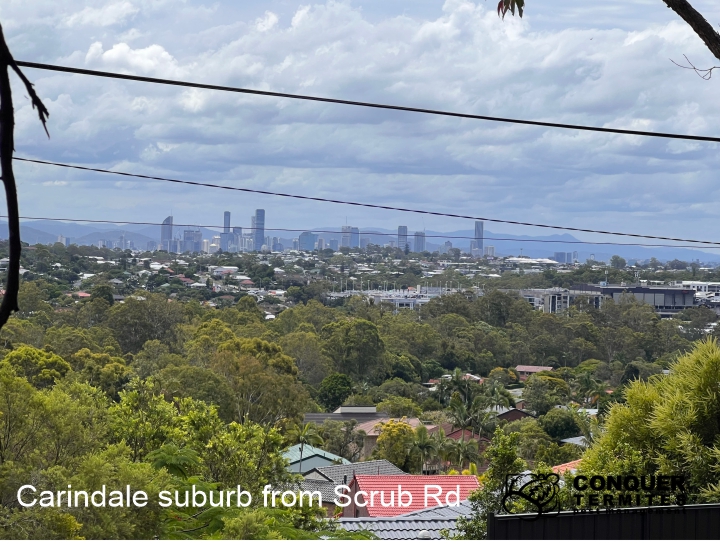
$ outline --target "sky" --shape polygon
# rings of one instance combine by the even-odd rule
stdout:
[[[665,132],[720,136],[719,74],[708,82],[672,64],[687,55],[698,67],[719,65],[692,30],[659,0],[528,0],[524,18],[498,18],[493,0],[354,0],[307,3],[294,0],[234,1],[155,0],[4,0],[0,5],[0,21],[15,59],[206,83],[504,117]],[[48,140],[18,80],[13,79],[16,114],[16,155],[26,157],[233,186],[517,221],[717,241],[719,144],[588,133],[179,88],[25,69],[50,112]],[[79,172],[17,162],[21,215],[158,222],[171,213],[178,224],[219,225],[225,210],[232,211],[232,225],[248,227],[254,208],[266,209],[266,227],[305,229],[345,225],[449,231],[472,228],[472,221],[332,205]],[[691,2],[714,26],[720,24],[720,4],[708,0]],[[555,231],[486,223],[494,232],[539,235]]]

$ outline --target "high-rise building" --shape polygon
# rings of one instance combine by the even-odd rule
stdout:
[[[401,250],[405,250],[407,243],[407,239],[408,231],[407,226],[398,226],[398,236],[397,245]]]
[[[318,239],[317,235],[311,232],[302,232],[298,238],[298,249],[302,251],[311,251],[315,249],[315,245]]]
[[[342,247],[347,247],[347,248],[351,247],[351,234],[352,226],[342,226],[342,235],[340,245]]]
[[[230,233],[230,226],[231,214],[229,211],[225,211],[224,214],[224,233]]]
[[[182,252],[200,252],[202,249],[202,232],[199,230],[184,230],[183,235]]]
[[[482,256],[484,249],[484,222],[480,221],[476,221],[475,224],[474,239],[471,244],[471,251],[473,255]]]
[[[334,251],[337,252],[339,249],[339,241],[336,239],[331,239],[329,242],[329,248]]]
[[[169,251],[170,243],[173,239],[173,216],[169,216],[162,222],[161,229],[160,249],[163,250]]]
[[[256,251],[260,251],[265,243],[265,209],[257,209],[255,213],[253,226],[254,238],[253,238],[255,249]]]
[[[147,240],[146,249],[148,251],[156,251],[158,247],[158,245],[156,241],[149,240],[148,242]]]
[[[206,239],[203,239],[201,247],[202,247],[202,252],[205,253],[209,253],[210,251],[210,240]]]
[[[572,255],[571,253],[561,252],[555,252],[554,255],[554,260],[559,263],[565,264],[566,263],[571,263],[572,261]]]
[[[64,246],[68,246],[70,243],[70,239],[61,235],[59,235],[57,239],[57,242],[62,244]]]
[[[359,228],[355,227],[351,227],[350,230],[350,247],[353,248],[360,247],[360,237]]]
[[[484,255],[490,257],[494,258],[495,256],[495,246],[493,246],[489,245],[489,246],[484,247]]]
[[[370,238],[361,238],[360,241],[360,248],[361,248],[365,249],[370,243]]]
[[[579,256],[577,251],[573,251],[572,254],[572,262],[575,263],[579,262]]]
[[[318,238],[317,241],[317,249],[319,250],[323,250],[325,247],[325,239],[323,238]]]
[[[414,252],[421,253],[425,251],[425,231],[419,231],[414,233]]]

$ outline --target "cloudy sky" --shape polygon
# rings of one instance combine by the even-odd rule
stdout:
[[[524,19],[497,17],[494,0],[354,0],[307,3],[296,0],[233,1],[165,0],[4,0],[0,5],[0,19],[15,59],[276,91],[406,105],[495,116],[658,131],[720,136],[720,74],[708,82],[670,63],[688,57],[699,67],[717,63],[691,29],[659,0],[528,0]],[[178,88],[25,69],[51,113],[48,141],[15,78],[17,122],[16,149],[20,156],[260,189],[522,221],[715,240],[720,199],[718,145],[565,131]],[[268,227],[306,228],[341,225],[420,228],[449,231],[473,226],[456,220],[335,206],[107,176],[16,163],[23,215],[159,222],[172,212],[177,223],[221,224],[223,209],[233,212],[232,225],[247,226],[254,208],[266,208]],[[710,0],[692,0],[714,26],[720,24],[720,5]],[[495,232],[540,234],[544,231],[493,225]]]

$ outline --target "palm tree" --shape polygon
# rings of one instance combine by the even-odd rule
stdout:
[[[474,463],[478,461],[480,457],[479,454],[477,441],[473,439],[466,441],[459,440],[454,442],[451,453],[454,463],[458,466],[461,471],[466,463]]]
[[[419,457],[420,463],[420,474],[423,473],[425,465],[433,461],[437,456],[438,450],[437,441],[431,436],[430,436],[426,427],[420,424],[415,431],[415,439],[413,445],[413,452]]]
[[[305,423],[304,425],[298,426],[294,426],[288,433],[288,437],[292,444],[300,444],[300,459],[298,472],[302,475],[302,464],[304,448],[305,445],[316,446],[323,444],[323,438],[319,435],[317,427],[314,423]]]
[[[466,406],[456,394],[451,400],[449,410],[449,416],[452,422],[454,428],[458,428],[462,429],[462,438],[464,442],[465,430],[473,425],[473,418]]]

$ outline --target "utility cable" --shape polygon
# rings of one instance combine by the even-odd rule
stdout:
[[[435,216],[524,226],[617,236],[630,237],[688,243],[714,245],[720,245],[720,242],[677,238],[671,237],[647,235],[553,225],[482,217],[406,208],[308,196],[228,186],[184,180],[109,170],[77,165],[17,157],[12,158],[24,162],[74,169],[84,171],[108,174],[202,187],[289,198],[319,202],[345,205]]]
[[[712,142],[720,142],[720,138],[716,137],[654,132],[548,122],[470,114],[455,112],[349,100],[275,92],[253,89],[207,84],[192,82],[148,77],[40,63],[20,61],[15,62],[20,66],[44,70],[150,83],[212,90],[291,99],[365,107],[379,109],[409,112],[459,118],[555,128],[597,132],[627,135]]]

